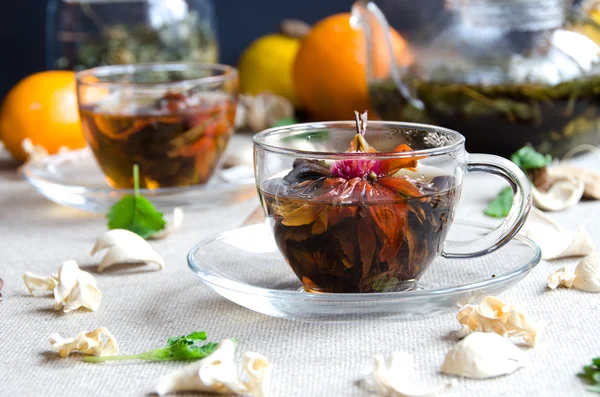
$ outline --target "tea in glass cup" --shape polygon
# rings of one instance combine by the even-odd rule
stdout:
[[[471,257],[488,253],[508,242],[523,224],[530,207],[529,185],[524,174],[509,161],[490,155],[471,155],[471,161],[464,149],[464,138],[458,133],[438,127],[403,123],[371,122],[367,128],[365,114],[355,122],[332,122],[295,125],[267,130],[255,136],[255,169],[259,194],[277,246],[307,292],[349,293],[392,292],[414,289],[418,280],[439,254],[454,257]],[[516,192],[514,209],[501,227],[483,239],[466,242],[444,241],[453,221],[460,194],[464,172],[480,170],[501,175],[510,181]]]
[[[234,128],[237,99],[237,73],[234,68],[222,65],[182,64],[156,64],[101,67],[78,73],[77,78],[79,108],[86,140],[111,186],[118,188],[129,188],[133,187],[132,166],[137,163],[140,171],[140,186],[144,188],[155,188],[204,184],[210,179],[217,166]]]

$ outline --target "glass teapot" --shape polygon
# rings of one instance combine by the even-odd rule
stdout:
[[[567,0],[446,0],[437,13],[429,11],[428,22],[421,23],[415,34],[402,34],[408,41],[408,47],[397,44],[403,40],[394,29],[406,26],[406,0],[382,0],[377,2],[359,1],[354,4],[352,23],[366,34],[368,58],[367,77],[372,105],[383,119],[436,124],[459,131],[466,137],[469,151],[494,153],[507,156],[529,142],[542,152],[561,157],[574,146],[584,143],[600,145],[600,15],[600,7],[590,2],[577,7]]]
[[[48,69],[67,69],[82,70],[101,65],[108,65],[159,62],[195,62],[214,63],[218,61],[218,48],[213,0],[49,0],[47,8],[46,41],[46,61]]]

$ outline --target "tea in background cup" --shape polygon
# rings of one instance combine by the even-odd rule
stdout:
[[[526,219],[531,203],[529,183],[521,170],[509,161],[493,155],[469,155],[464,148],[464,137],[454,131],[434,126],[394,122],[370,122],[365,130],[364,119],[356,122],[333,122],[302,124],[270,129],[255,135],[255,171],[259,195],[279,249],[307,291],[347,293],[390,292],[414,289],[418,280],[438,255],[468,258],[487,254],[507,243],[518,231]],[[499,228],[481,239],[463,242],[445,241],[458,204],[464,174],[473,171],[489,172],[504,177],[513,186],[515,196],[511,212]]]
[[[175,63],[100,67],[81,72],[76,75],[79,107],[85,137],[87,142],[111,186],[118,188],[129,188],[133,186],[132,170],[134,163],[139,166],[141,188],[154,188],[205,184],[214,172],[230,137],[233,132],[238,91],[237,71],[230,66],[211,64]]]

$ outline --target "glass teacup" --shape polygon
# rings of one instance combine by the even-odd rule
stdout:
[[[484,255],[498,249],[515,236],[525,221],[531,205],[529,182],[521,170],[511,162],[500,157],[486,154],[468,154],[464,148],[465,138],[455,131],[435,126],[396,122],[371,121],[361,139],[354,122],[341,121],[303,124],[268,129],[254,136],[255,173],[259,196],[279,249],[307,291],[344,293],[389,292],[414,289],[419,279],[438,255],[457,258],[469,258]],[[513,208],[498,229],[479,239],[459,242],[444,241],[457,209],[464,174],[477,171],[486,172],[501,176],[508,181],[514,192]]]
[[[216,168],[234,127],[238,87],[237,71],[229,66],[212,64],[166,63],[100,67],[81,72],[76,75],[79,107],[85,138],[111,186],[119,188],[129,188],[133,187],[132,168],[135,163],[139,166],[141,187],[153,188],[204,184],[209,180]]]

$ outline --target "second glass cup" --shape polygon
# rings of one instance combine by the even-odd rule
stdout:
[[[133,184],[132,168],[137,163],[140,171],[140,188],[156,188],[204,184],[210,179],[233,132],[238,93],[238,82],[237,71],[233,67],[214,64],[166,63],[100,67],[81,72],[76,75],[79,107],[85,138],[111,186],[118,188],[131,188]]]

